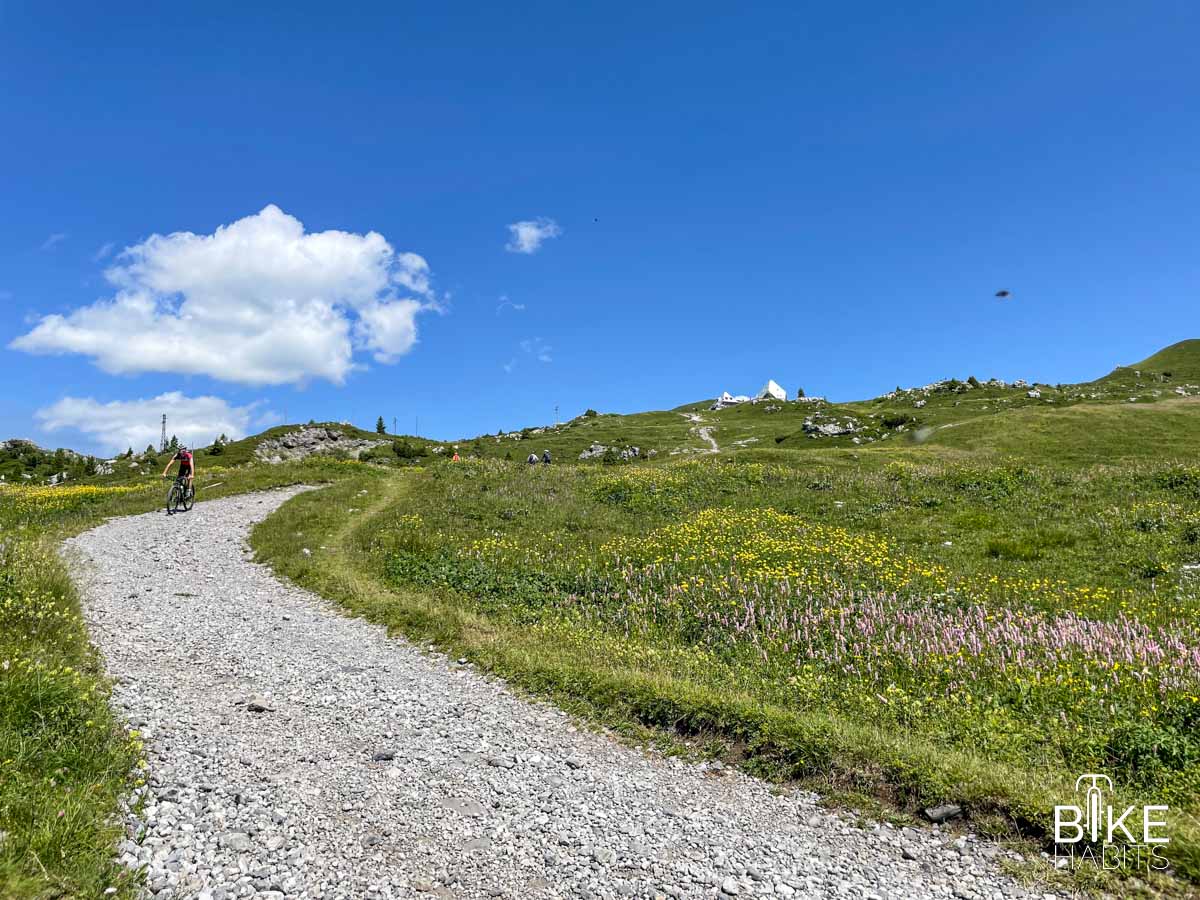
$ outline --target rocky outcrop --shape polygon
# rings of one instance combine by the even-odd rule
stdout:
[[[804,432],[812,438],[829,437],[836,437],[858,433],[862,428],[862,424],[851,418],[839,418],[831,416],[813,416],[805,419],[802,426]]]
[[[302,459],[312,455],[344,455],[356,459],[364,452],[378,446],[391,443],[387,440],[375,440],[349,437],[339,429],[323,426],[307,426],[278,437],[261,441],[255,450],[256,456],[262,461],[273,464]]]
[[[581,452],[578,458],[582,460],[589,460],[603,458],[610,448],[598,443],[593,443],[589,448]],[[643,457],[641,449],[635,446],[631,446],[620,449],[611,448],[622,461],[627,461]],[[648,458],[657,454],[652,450],[644,456]]]

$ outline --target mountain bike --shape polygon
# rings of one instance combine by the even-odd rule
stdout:
[[[168,515],[181,510],[189,511],[194,503],[194,486],[189,486],[187,475],[177,475],[174,480],[168,492],[166,502],[166,511]]]

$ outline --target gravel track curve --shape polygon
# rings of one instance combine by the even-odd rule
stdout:
[[[855,826],[849,817],[823,810],[807,792],[779,792],[739,772],[646,754],[574,725],[560,710],[514,695],[501,681],[387,635],[382,628],[345,616],[311,593],[278,581],[268,568],[252,562],[245,541],[249,529],[300,488],[205,502],[169,520],[161,513],[116,519],[67,542],[83,591],[90,630],[115,681],[116,709],[144,735],[149,766],[144,808],[119,851],[127,866],[147,866],[147,892],[158,898],[510,897],[704,897],[1003,898],[1032,896],[995,865],[1007,850],[935,830]]]

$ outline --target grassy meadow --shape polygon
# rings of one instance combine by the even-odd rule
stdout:
[[[62,538],[100,523],[106,517],[161,509],[167,486],[158,478],[126,474],[120,484],[115,476],[98,483],[57,485],[0,484],[0,898],[100,897],[110,887],[118,897],[135,896],[137,886],[115,859],[115,845],[122,833],[118,803],[139,780],[140,744],[136,733],[128,733],[113,716],[108,705],[109,688],[82,619],[77,592],[55,547]],[[289,484],[333,481],[369,468],[365,465],[314,459],[301,464],[233,469],[202,463],[197,491],[200,499]]]
[[[1200,475],[1200,342],[1186,342],[1087,385],[1032,385],[952,380],[855,403],[769,402],[710,411],[707,402],[629,416],[588,412],[563,424],[446,442],[399,437],[356,460],[323,458],[272,466],[256,462],[256,445],[295,426],[198,451],[198,500],[295,483],[329,485],[295,498],[254,531],[257,555],[285,575],[406,636],[454,652],[582,716],[669,749],[717,755],[767,777],[802,782],[830,797],[903,819],[944,801],[962,804],[971,827],[986,835],[1046,845],[1053,804],[1074,801],[1073,779],[1086,771],[1110,774],[1122,803],[1170,804],[1172,878],[1151,878],[1149,889],[1184,894],[1200,883]],[[161,508],[163,456],[118,460],[112,473],[43,485],[45,462],[20,449],[5,460],[12,480],[0,485],[0,897],[133,896],[137,888],[113,861],[121,799],[138,780],[139,744],[109,713],[106,684],[57,543],[107,517]],[[594,443],[643,451],[639,461],[576,461]],[[521,459],[550,449],[555,465],[528,467]],[[847,425],[838,435],[815,434],[813,423]],[[1107,888],[1123,895],[1143,885],[1130,879]],[[377,435],[338,425],[355,438]],[[712,454],[701,427],[720,445]]]
[[[1046,838],[1054,802],[1072,802],[1074,777],[1093,770],[1111,774],[1122,800],[1172,806],[1170,860],[1184,880],[1200,880],[1200,621],[1192,563],[1200,560],[1200,468],[1181,463],[1067,466],[991,458],[968,461],[945,449],[897,446],[896,452],[816,451],[764,462],[747,453],[680,459],[653,466],[536,466],[487,459],[431,465],[368,486],[346,481],[325,497],[299,496],[255,532],[254,543],[264,560],[362,614],[449,649],[586,715],[678,736],[769,777],[802,780],[829,794],[910,812],[942,802],[961,802],[977,830],[996,836]],[[308,559],[296,550],[295,531],[329,549]]]

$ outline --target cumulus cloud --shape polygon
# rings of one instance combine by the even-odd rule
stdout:
[[[340,384],[356,365],[355,352],[370,352],[377,362],[392,362],[409,351],[417,340],[416,315],[438,306],[427,261],[414,252],[396,252],[380,233],[306,232],[302,222],[271,204],[260,212],[200,236],[189,232],[155,235],[123,251],[104,275],[116,293],[65,315],[47,315],[9,346],[32,353],[76,353],[90,357],[103,371],[119,374],[153,371],[204,375],[231,382],[257,385],[295,383],[319,378]]]
[[[139,452],[149,444],[158,445],[162,414],[167,414],[167,430],[189,446],[205,446],[222,433],[234,440],[246,435],[256,405],[230,406],[224,399],[213,396],[188,397],[175,390],[153,398],[103,403],[91,398],[65,397],[52,405],[38,410],[34,415],[43,430],[50,432],[68,429],[87,435],[105,450],[115,454],[130,447]]]
[[[505,249],[512,253],[532,254],[538,251],[544,241],[558,236],[562,233],[559,225],[552,218],[540,217],[533,220],[523,220],[507,225],[510,235],[510,239]]]

